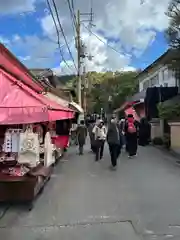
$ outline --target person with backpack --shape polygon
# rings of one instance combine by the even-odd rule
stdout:
[[[129,114],[127,118],[127,120],[125,126],[126,145],[127,151],[129,155],[130,158],[136,156],[137,154],[137,145],[138,147],[137,139],[138,125],[137,120],[136,122],[132,114]]]

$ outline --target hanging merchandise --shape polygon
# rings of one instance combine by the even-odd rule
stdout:
[[[23,131],[22,129],[9,129],[10,134],[11,132],[12,147],[12,152],[14,153],[18,153],[19,151],[19,147],[20,133],[24,132]]]
[[[22,129],[8,129],[5,134],[5,138],[4,142],[3,151],[7,153],[14,152],[14,153],[18,153],[19,149],[19,144],[20,132],[22,132]]]
[[[40,160],[39,157],[40,148],[39,143],[38,134],[36,134],[32,132],[32,128],[28,128],[25,132],[20,134],[19,154],[18,158],[18,162],[21,164],[27,164],[31,167],[36,167],[39,163]]]
[[[41,145],[43,142],[43,129],[41,125],[39,124],[35,125],[33,128],[33,132],[38,134],[39,142]]]
[[[11,134],[8,130],[5,134],[5,139],[3,149],[4,152],[9,153],[11,152],[12,148],[12,141]]]
[[[44,166],[47,167],[48,167],[55,163],[54,147],[54,146],[51,142],[51,137],[49,132],[47,132],[45,136],[44,152]]]

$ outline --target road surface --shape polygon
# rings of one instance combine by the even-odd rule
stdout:
[[[89,147],[87,144],[84,156],[77,156],[75,147],[72,147],[64,158],[62,162],[58,164],[50,181],[45,188],[43,193],[37,200],[34,208],[30,213],[23,208],[11,207],[3,214],[4,208],[1,208],[3,216],[0,221],[0,233],[1,239],[12,240],[80,240],[138,240],[142,239],[147,240],[163,240],[165,239],[180,240],[180,168],[173,163],[174,159],[161,151],[152,147],[140,148],[137,159],[128,159],[125,153],[122,153],[117,172],[109,171],[109,156],[107,146],[105,150],[104,158],[101,162],[95,163],[93,154],[89,152]]]

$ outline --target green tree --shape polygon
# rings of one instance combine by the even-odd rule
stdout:
[[[112,109],[114,109],[120,107],[124,102],[128,96],[131,96],[138,91],[138,80],[134,77],[138,74],[135,72],[121,72],[121,73],[114,75],[115,76],[104,73],[106,74],[101,74],[100,81],[92,83],[92,87],[90,92],[89,94],[90,96],[89,101],[93,102],[95,104],[92,107],[94,111],[99,112],[101,108],[107,109],[108,107],[108,99],[110,95],[112,97],[112,101],[111,105]]]
[[[171,1],[168,8],[167,14],[169,18],[169,25],[167,30],[165,31],[165,35],[167,39],[171,52],[169,59],[169,66],[175,73],[177,79],[180,79],[180,0],[171,0]]]
[[[91,112],[100,112],[101,107],[102,108],[106,110],[107,110],[108,106],[108,99],[110,95],[112,97],[112,101],[111,105],[112,109],[115,109],[121,106],[126,100],[128,96],[131,96],[138,91],[138,81],[136,77],[137,73],[138,72],[115,72],[117,73],[109,72],[102,73],[94,72],[88,72],[86,77],[88,78],[89,86],[87,94],[87,101],[88,111]],[[73,78],[71,81],[67,82],[66,86],[75,88],[77,84],[77,78]]]

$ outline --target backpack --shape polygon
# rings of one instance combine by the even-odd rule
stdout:
[[[129,122],[128,125],[128,133],[136,133],[136,131],[137,131],[135,126],[134,123],[135,122]]]

